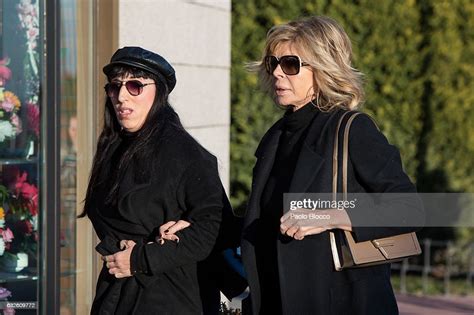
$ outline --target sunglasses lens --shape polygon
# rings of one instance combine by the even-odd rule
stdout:
[[[278,65],[279,63],[278,59],[274,56],[266,56],[265,59],[265,65],[267,73],[271,75],[274,71]]]
[[[268,74],[272,75],[279,63],[282,70],[285,74],[290,75],[295,75],[299,73],[300,69],[300,60],[297,56],[289,55],[287,56],[282,56],[279,61],[276,56],[266,56],[264,60],[265,64],[265,68]]]
[[[295,56],[282,56],[280,60],[280,64],[282,69],[285,74],[290,75],[295,75],[299,73],[300,69],[300,60]]]
[[[109,83],[105,85],[105,90],[108,97],[113,98],[118,96],[121,86],[119,83]]]
[[[127,81],[125,84],[126,88],[131,95],[134,96],[141,94],[143,86],[143,85],[141,82],[132,80],[131,81]]]

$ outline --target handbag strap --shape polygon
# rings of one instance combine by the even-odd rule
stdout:
[[[333,200],[336,200],[337,196],[338,180],[338,159],[339,131],[345,116],[351,113],[354,113],[348,120],[345,126],[343,137],[342,169],[342,191],[344,200],[347,200],[347,178],[348,172],[349,148],[349,134],[351,125],[353,121],[358,115],[363,114],[360,112],[356,112],[346,111],[340,118],[336,130],[334,142],[333,155]],[[373,118],[369,116],[369,117],[373,122],[378,130],[380,130]]]
[[[348,111],[347,110],[340,118],[337,125],[334,139],[333,152],[333,182],[332,180],[333,188],[333,200],[337,202],[338,174],[338,155],[339,137],[339,133],[343,120],[345,116],[353,112]],[[334,232],[330,231],[331,248],[335,267],[336,270],[341,270],[342,268],[336,244]],[[347,180],[347,174],[346,176],[346,182]]]
[[[348,111],[347,110],[340,118],[338,122],[336,130],[334,139],[333,152],[333,173],[332,171],[333,179],[332,184],[333,200],[337,200],[338,176],[338,157],[339,133],[342,122],[345,116],[352,112]]]
[[[350,117],[346,124],[344,132],[343,145],[343,154],[342,175],[343,185],[342,189],[343,193],[343,199],[347,201],[347,173],[348,163],[349,149],[348,151],[349,135],[350,127],[353,121],[357,116],[361,114],[362,113],[358,112],[356,113]]]

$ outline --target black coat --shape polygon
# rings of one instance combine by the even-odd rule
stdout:
[[[390,282],[390,264],[339,271],[335,271],[330,246],[329,232],[325,232],[318,235],[306,236],[303,241],[293,240],[287,241],[277,240],[277,251],[282,310],[284,314],[361,314],[398,314],[398,309]],[[390,144],[366,115],[360,115],[354,121],[351,128],[349,145],[350,159],[348,170],[348,192],[415,192],[415,188],[403,170],[398,150]],[[344,110],[337,110],[328,113],[320,112],[311,124],[303,144],[291,182],[289,192],[300,193],[308,192],[327,193],[332,192],[332,149],[337,123]],[[282,122],[280,119],[264,136],[256,152],[257,161],[253,171],[253,179],[252,190],[244,223],[242,238],[242,256],[250,287],[253,313],[258,315],[260,308],[260,297],[259,278],[256,261],[255,244],[259,230],[260,204],[262,193],[272,167],[281,131]],[[412,231],[416,228],[368,228],[353,226],[356,241],[363,241]],[[423,219],[423,210],[419,201],[409,205],[405,204],[403,208],[411,212],[411,218]],[[389,215],[397,205],[392,204],[374,208],[370,210],[379,215]]]
[[[108,273],[108,269],[104,265],[98,279],[96,294],[91,314],[202,314],[202,309],[198,279],[198,262],[207,258],[213,250],[217,252],[231,244],[235,245],[239,241],[238,232],[231,232],[224,237],[219,237],[220,243],[216,244],[219,233],[223,233],[221,223],[227,216],[232,215],[230,205],[219,178],[216,158],[203,148],[187,132],[174,130],[169,126],[161,136],[162,142],[156,143],[159,149],[157,154],[149,161],[149,171],[138,185],[134,178],[134,165],[129,167],[119,189],[119,198],[117,206],[114,211],[107,212],[99,208],[100,200],[95,203],[96,207],[88,208],[88,214],[101,241],[97,248],[102,255],[115,253],[119,250],[118,242],[123,239],[130,239],[138,242],[132,253],[132,262],[139,265],[138,272],[132,277],[117,279]],[[161,245],[155,242],[148,244],[158,233],[158,227],[167,221],[183,219],[191,222],[191,226],[179,232],[180,243],[168,241]]]

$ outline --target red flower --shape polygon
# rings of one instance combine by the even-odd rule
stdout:
[[[31,234],[33,231],[33,226],[29,220],[20,220],[22,221],[18,221],[15,223],[16,229],[17,231],[23,234]]]
[[[39,129],[40,115],[40,111],[38,105],[34,103],[28,102],[26,103],[27,111],[27,120],[29,129],[33,131],[38,138],[39,136]]]
[[[37,198],[35,198],[35,199],[28,203],[27,206],[28,209],[31,215],[34,216],[38,214],[38,205]]]
[[[22,209],[28,210],[32,217],[38,214],[39,206],[39,192],[37,187],[33,184],[27,182],[28,177],[28,173],[26,171],[22,171],[17,167],[9,167],[4,169],[3,174],[3,178],[4,182],[8,183],[8,187],[14,194],[12,201],[16,199],[16,206],[21,205]]]
[[[20,191],[22,196],[27,199],[32,201],[36,199],[37,199],[38,191],[37,187],[24,181],[19,188]]]

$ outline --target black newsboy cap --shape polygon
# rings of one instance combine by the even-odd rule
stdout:
[[[166,80],[167,85],[170,93],[176,85],[176,80],[175,71],[168,61],[158,54],[139,47],[123,47],[116,51],[111,58],[110,63],[103,68],[103,72],[107,75],[115,65],[123,65],[135,67],[146,71],[156,75],[162,75]]]

